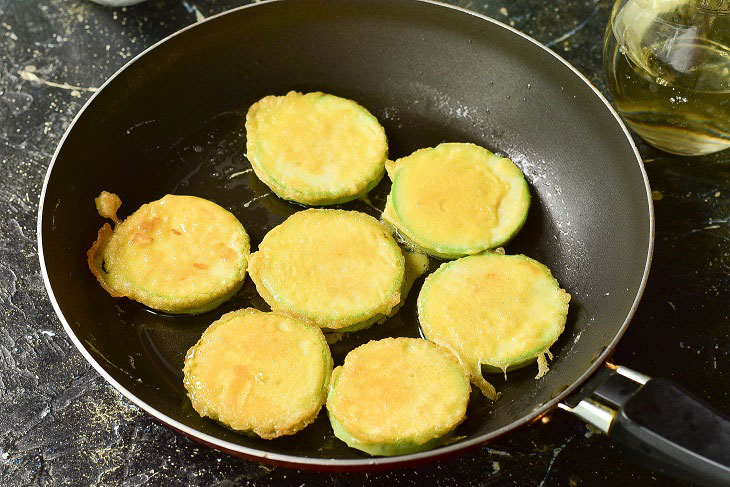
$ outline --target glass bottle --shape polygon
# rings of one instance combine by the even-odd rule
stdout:
[[[682,155],[699,155],[712,153],[730,147],[730,0],[618,0],[614,6],[606,32],[603,57],[610,89],[619,112],[631,128],[649,143],[660,149]]]

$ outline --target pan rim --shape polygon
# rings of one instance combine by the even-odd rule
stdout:
[[[428,4],[461,12],[493,24],[521,37],[538,47],[563,64],[591,89],[612,115],[622,130],[633,151],[644,182],[649,216],[649,234],[645,266],[643,270],[642,279],[631,307],[625,319],[615,336],[587,369],[571,384],[553,398],[523,417],[501,428],[471,439],[419,453],[393,457],[375,457],[360,459],[315,458],[269,452],[232,443],[196,430],[164,414],[146,403],[116,381],[91,355],[75,334],[60,308],[52,288],[45,264],[42,233],[46,191],[57,158],[66,140],[76,123],[99,93],[125,70],[155,48],[173,38],[201,24],[231,13],[272,3],[279,3],[287,0],[264,0],[219,13],[184,27],[146,48],[110,76],[86,102],[75,116],[60,139],[47,170],[40,195],[37,222],[37,240],[39,261],[44,284],[53,308],[66,333],[85,359],[106,381],[126,398],[158,421],[187,436],[217,449],[264,462],[295,468],[330,470],[360,470],[389,468],[431,461],[476,447],[532,422],[550,410],[587,380],[606,360],[621,339],[636,311],[646,286],[653,255],[655,235],[655,223],[653,203],[648,176],[636,145],[624,123],[604,95],[578,70],[559,55],[533,38],[506,24],[482,14],[435,0],[413,0],[419,3]]]

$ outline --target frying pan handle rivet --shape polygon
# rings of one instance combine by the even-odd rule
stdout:
[[[614,371],[623,376],[641,384],[645,384],[650,378],[650,377],[635,371],[624,366],[618,366],[608,361],[604,363],[607,368]]]
[[[558,407],[575,415],[592,425],[605,434],[607,434],[614,419],[617,413],[616,411],[601,404],[591,399],[583,399],[578,405],[572,408],[564,403],[559,403]]]
[[[593,377],[582,391],[582,396],[578,402],[559,403],[560,408],[576,415],[594,426],[604,433],[608,433],[613,422],[624,403],[639,389],[652,378],[623,366],[617,366],[606,362],[607,369]]]
[[[615,366],[615,371],[622,376],[627,378],[635,382],[639,383],[643,385],[647,383],[651,378],[645,375],[623,366]]]

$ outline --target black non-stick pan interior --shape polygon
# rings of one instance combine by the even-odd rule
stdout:
[[[87,270],[85,255],[103,221],[96,213],[93,198],[106,189],[123,198],[122,217],[169,192],[207,197],[232,211],[246,225],[254,250],[267,231],[301,208],[277,198],[253,175],[245,156],[244,116],[249,105],[265,95],[319,90],[356,100],[376,115],[387,131],[391,159],[446,141],[475,142],[510,157],[523,169],[534,197],[526,226],[506,251],[526,254],[545,263],[573,297],[566,331],[552,350],[556,357],[547,376],[535,382],[536,366],[491,379],[504,396],[494,404],[474,392],[465,422],[458,428],[461,444],[490,438],[534,417],[604,358],[607,348],[621,333],[643,284],[651,240],[651,209],[645,179],[630,139],[605,103],[585,81],[560,60],[531,41],[493,21],[441,5],[406,1],[381,0],[336,2],[273,2],[233,11],[179,33],[133,62],[99,92],[78,118],[60,148],[48,178],[41,214],[41,243],[51,294],[72,333],[97,364],[134,399],[166,417],[217,439],[261,451],[315,459],[366,459],[364,455],[334,438],[324,413],[306,430],[294,436],[268,441],[241,436],[195,414],[185,396],[181,370],[184,354],[210,323],[227,311],[248,306],[267,309],[250,280],[232,301],[201,316],[173,317],[156,314],[129,300],[110,298]],[[420,279],[402,311],[389,321],[332,346],[336,365],[349,349],[368,340],[391,335],[418,336],[415,305]],[[390,184],[384,180],[371,195],[372,206],[382,208]],[[378,215],[378,211],[360,200],[342,207]]]

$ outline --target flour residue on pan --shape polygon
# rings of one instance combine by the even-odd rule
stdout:
[[[450,94],[442,91],[432,86],[418,81],[411,82],[409,91],[417,94],[417,97],[410,101],[410,109],[416,112],[422,112],[432,118],[434,113],[445,120],[453,120],[455,119],[464,120],[474,125],[483,122],[484,115],[478,109],[459,100]]]
[[[555,241],[560,241],[562,245],[574,252],[580,249],[585,256],[585,249],[583,244],[577,236],[583,234],[578,227],[585,224],[585,222],[575,221],[569,216],[573,213],[565,199],[566,192],[560,182],[562,179],[555,172],[555,164],[545,160],[535,154],[531,154],[519,151],[513,148],[507,151],[510,158],[523,172],[541,204],[553,218],[550,219],[553,224],[553,230],[551,238]]]

